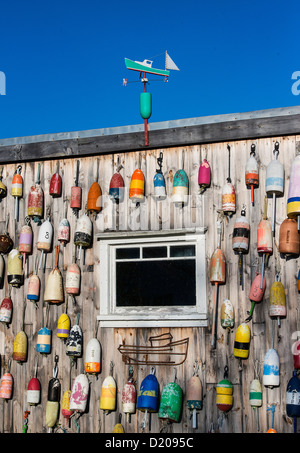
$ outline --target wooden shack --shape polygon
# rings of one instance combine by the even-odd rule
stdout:
[[[259,432],[264,433],[272,427],[281,433],[293,433],[293,421],[286,415],[286,388],[294,368],[292,348],[299,335],[299,299],[297,283],[300,256],[282,256],[278,249],[280,226],[287,216],[287,201],[291,165],[300,148],[300,107],[294,107],[237,114],[203,117],[149,124],[149,145],[145,147],[143,125],[0,140],[0,163],[2,167],[2,181],[7,187],[7,195],[0,201],[0,221],[1,235],[5,232],[7,218],[9,234],[17,249],[21,229],[27,216],[28,196],[40,165],[40,182],[44,192],[44,222],[48,208],[54,232],[52,248],[46,257],[45,267],[38,270],[41,286],[39,301],[33,303],[26,298],[29,276],[34,272],[36,256],[41,257],[36,246],[40,225],[31,220],[33,235],[33,252],[27,258],[24,270],[24,284],[17,288],[7,284],[7,254],[5,260],[4,282],[0,291],[1,300],[10,293],[13,304],[12,323],[0,325],[1,378],[9,368],[14,381],[12,398],[0,400],[0,431],[4,433],[22,433],[25,412],[30,411],[27,418],[27,433],[48,432],[45,417],[49,381],[52,377],[57,355],[57,376],[61,384],[61,397],[78,375],[84,373],[85,351],[89,340],[96,336],[101,345],[101,372],[97,375],[88,375],[89,395],[85,412],[73,415],[68,426],[61,412],[61,400],[58,420],[51,432],[111,433],[120,416],[125,433],[140,433],[145,414],[138,409],[129,422],[122,410],[122,390],[131,373],[138,392],[142,382],[154,366],[161,393],[165,385],[175,380],[183,390],[182,412],[178,422],[168,422],[151,413],[151,425],[147,422],[144,433],[257,433],[256,412],[249,403],[250,382],[257,376],[262,383],[264,357],[269,348],[275,348],[280,358],[280,385],[272,388],[262,385],[263,402],[259,410]],[[284,167],[285,175],[284,195],[276,199],[276,223],[273,252],[265,262],[266,289],[263,300],[255,306],[253,317],[249,323],[251,334],[249,358],[239,361],[233,353],[236,328],[247,318],[251,303],[248,296],[252,281],[261,268],[262,257],[257,253],[257,227],[264,214],[266,168],[272,159],[276,141],[280,144],[278,158]],[[81,293],[74,298],[65,292],[63,303],[44,303],[45,282],[55,265],[58,225],[66,215],[70,225],[70,240],[64,247],[61,243],[58,264],[64,284],[68,266],[76,260],[81,270]],[[82,189],[82,206],[78,217],[85,213],[89,189],[96,180],[101,188],[101,210],[96,216],[89,214],[92,222],[92,245],[82,252],[80,259],[73,240],[78,219],[70,207],[70,196],[79,160],[79,185]],[[211,347],[215,287],[209,280],[210,259],[218,242],[217,221],[222,220],[221,246],[226,258],[226,283],[219,286],[216,348]],[[83,336],[82,355],[73,361],[66,354],[66,343],[57,336],[57,320],[65,310],[74,326],[78,317]],[[249,252],[244,255],[244,290],[239,282],[239,258],[232,249],[233,227],[244,205],[251,229]],[[287,313],[279,328],[276,319],[269,317],[269,295],[271,286],[278,272],[285,289]],[[203,390],[203,406],[197,415],[197,428],[192,428],[191,413],[187,407],[186,396],[188,382],[195,372],[199,375]],[[223,379],[226,369],[233,388],[233,406],[228,413],[221,412],[216,405],[216,385]],[[117,385],[116,408],[107,415],[99,406],[102,383],[111,372]],[[254,207],[250,199],[250,190],[245,183],[245,168],[253,143],[259,170],[259,186],[254,191]],[[172,200],[174,176],[179,169],[185,169],[189,184],[187,202],[178,206]],[[222,214],[220,197],[229,172],[236,194],[236,211],[230,216]],[[135,169],[141,169],[145,179],[144,199],[135,203],[128,197],[131,179]],[[12,177],[20,164],[23,181],[23,195],[19,202],[19,221],[14,220],[14,199],[11,194]],[[52,345],[50,354],[39,354],[36,349],[38,331],[44,324],[48,309],[48,327],[52,332]],[[235,309],[235,325],[228,334],[220,325],[220,310],[223,299],[230,299]],[[109,197],[110,180],[117,169],[124,179],[124,201],[115,204]],[[20,363],[13,359],[14,337],[23,329],[28,339],[27,361]],[[27,385],[35,373],[36,360],[38,378],[41,384],[41,402],[35,406],[27,405]],[[161,156],[167,196],[162,200],[155,198],[153,182]],[[198,170],[204,158],[211,165],[211,185],[201,193],[198,183]],[[56,171],[62,176],[62,194],[54,199],[49,193],[50,179]],[[158,254],[164,249],[180,246],[185,250],[176,267],[170,255]],[[139,262],[132,260],[130,254],[117,255],[119,251],[151,251],[148,260],[139,254]],[[166,283],[169,271],[171,294],[160,296],[162,280]],[[145,297],[134,307],[135,283]],[[267,218],[272,217],[272,198],[268,197]],[[151,347],[158,344],[163,347],[152,352]],[[165,347],[170,342],[175,344],[169,349]],[[195,254],[189,255],[190,245]]]

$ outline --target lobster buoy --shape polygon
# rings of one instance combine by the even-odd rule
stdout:
[[[12,395],[13,387],[13,377],[9,372],[5,372],[1,378],[0,385],[0,398],[6,399],[7,400],[11,399]]]
[[[248,220],[245,215],[245,209],[244,206],[241,212],[241,216],[237,219],[233,230],[232,245],[234,252],[238,254],[239,256],[240,281],[243,290],[244,289],[243,266],[243,255],[247,253],[249,248],[250,229],[250,225]]]
[[[13,246],[13,242],[10,236],[8,230],[9,216],[8,214],[6,222],[6,226],[5,233],[0,235],[0,253],[6,254],[9,253]]]
[[[235,189],[231,182],[228,182],[223,186],[222,191],[222,210],[225,214],[232,215],[236,210],[236,196]]]
[[[62,313],[59,318],[57,324],[57,337],[64,339],[68,338],[70,331],[70,320],[69,316],[65,313]]]
[[[2,300],[0,308],[0,322],[7,324],[11,323],[12,315],[13,306],[12,301],[10,297],[6,297]]]
[[[89,384],[87,376],[84,374],[79,374],[75,379],[72,387],[70,401],[69,406],[70,410],[75,411],[73,412],[81,413],[85,412],[89,393]]]
[[[74,186],[71,187],[71,189],[70,206],[74,214],[78,217],[78,213],[81,208],[82,196],[82,190],[80,186],[78,185],[79,181],[79,160],[77,160],[76,171],[76,175],[74,181]]]
[[[238,328],[236,332],[234,344],[234,356],[241,359],[247,359],[249,355],[249,351],[251,334],[250,328],[248,324],[246,323],[242,323]]]
[[[60,175],[57,172],[53,174],[50,181],[49,192],[50,195],[55,198],[58,197],[60,197],[61,193],[62,185],[62,179]]]
[[[35,223],[39,223],[41,218],[43,217],[44,198],[44,194],[42,189],[40,185],[40,164],[39,162],[38,167],[37,178],[35,184],[31,186],[28,197],[28,208],[27,212],[29,217],[32,217]]]
[[[56,246],[55,268],[51,271],[47,278],[44,295],[44,301],[50,303],[60,303],[64,301],[64,294],[63,289],[62,276],[58,267],[59,246]]]
[[[19,240],[19,251],[23,256],[23,268],[25,268],[25,264],[26,256],[32,253],[32,248],[33,234],[32,229],[28,220],[26,218],[26,224],[21,228]]]
[[[154,191],[154,195],[156,199],[161,200],[165,199],[166,197],[166,191],[165,180],[163,174],[159,172],[157,172],[154,177],[153,179]]]
[[[254,411],[255,411],[257,427],[257,431],[260,431],[259,422],[259,418],[258,407],[262,407],[262,390],[260,381],[258,379],[254,379],[251,383],[250,385],[249,398],[250,404]]]
[[[274,387],[279,386],[280,380],[280,368],[279,357],[277,352],[273,347],[266,352],[264,359],[263,370],[263,384],[267,387],[273,388]]]
[[[98,182],[94,182],[91,186],[88,193],[87,206],[87,211],[96,216],[101,210],[101,196],[102,194],[100,186]]]
[[[231,382],[227,379],[223,379],[217,384],[216,389],[216,404],[218,409],[223,412],[227,412],[232,408],[233,404],[233,386]]]
[[[229,299],[223,299],[223,302],[221,306],[221,326],[225,329],[232,329],[234,326],[235,322],[235,318],[234,309],[233,305]]]
[[[50,329],[45,326],[46,327],[41,328],[38,332],[37,340],[36,351],[41,353],[44,354],[49,354],[51,351],[52,336],[52,332],[51,329]]]
[[[73,415],[74,411],[70,409],[70,402],[71,394],[71,390],[66,390],[63,395],[62,402],[62,413],[63,417],[66,419],[66,423],[68,426],[70,417]]]
[[[245,173],[245,182],[247,187],[251,189],[251,202],[254,207],[254,188],[259,186],[259,180],[258,165],[257,161],[254,156],[255,156],[255,145],[253,144],[252,143],[251,148],[250,156],[246,164]]]
[[[203,399],[202,384],[198,376],[195,373],[190,379],[188,383],[187,392],[187,405],[188,409],[192,412],[193,428],[197,428],[197,411],[201,410],[203,406]]]
[[[287,204],[287,217],[297,219],[298,231],[300,230],[300,190],[299,183],[300,161],[300,154],[298,154],[293,161],[291,166],[290,173],[290,178],[288,195]]]
[[[294,417],[294,433],[297,433],[297,419],[300,415],[300,381],[297,373],[294,369],[292,378],[289,381],[287,385],[286,398],[286,412],[288,417]]]
[[[158,406],[159,402],[158,399],[159,389],[159,385],[157,379],[154,374],[156,368],[152,367],[149,375],[144,378],[141,384],[140,389],[138,393],[137,404],[137,409],[145,413],[144,421],[142,425],[143,430],[146,426],[148,412],[153,413],[158,411]]]
[[[272,231],[274,235],[275,229],[276,205],[276,196],[282,196],[284,192],[284,169],[282,165],[278,160],[279,148],[279,144],[277,141],[275,144],[275,148],[273,152],[275,157],[268,165],[266,171],[266,192],[268,195],[272,195],[273,199],[273,204],[272,227]]]
[[[46,407],[46,425],[50,430],[55,425],[58,418],[61,387],[60,382],[56,377],[50,379],[48,386],[48,393]]]
[[[271,254],[273,251],[273,241],[271,225],[267,218],[267,197],[265,197],[264,217],[259,223],[257,230],[257,252],[263,255],[261,275],[261,290],[263,284],[262,280],[264,275],[265,256]]]
[[[38,239],[37,244],[37,249],[41,251],[41,256],[39,266],[39,270],[41,267],[44,253],[48,253],[51,249],[53,234],[53,227],[50,221],[50,217],[48,217],[42,224],[39,229]]]
[[[79,266],[75,263],[73,263],[67,267],[66,278],[65,286],[67,294],[78,295],[80,291],[80,287],[81,273]]]
[[[125,190],[123,178],[119,172],[115,172],[110,181],[109,192],[109,197],[111,200],[119,203],[123,201],[124,197],[124,190]]]
[[[152,97],[151,93],[147,92],[144,92],[140,93],[140,113],[142,118],[145,119],[149,119],[152,113]]]
[[[181,387],[175,382],[171,382],[166,385],[163,389],[161,394],[160,403],[158,414],[158,418],[172,422],[178,423],[181,414],[182,406],[183,393]]]
[[[11,193],[11,194],[15,199],[15,220],[19,221],[18,220],[19,214],[19,200],[23,195],[23,179],[21,175],[21,171],[22,167],[18,166],[12,180]]]
[[[270,317],[276,317],[278,322],[278,326],[280,326],[280,318],[286,316],[286,299],[284,286],[280,280],[280,276],[278,274],[275,281],[272,285],[270,289],[269,302],[269,313]]]
[[[100,409],[108,413],[115,410],[116,404],[116,383],[112,375],[108,375],[104,380],[101,387],[100,402]]]
[[[130,422],[131,413],[132,414],[134,414],[136,410],[136,388],[132,380],[132,379],[129,378],[128,382],[124,385],[122,392],[122,409],[124,413],[125,413],[127,417],[127,421]]]
[[[66,354],[72,358],[76,358],[81,357],[82,353],[82,341],[83,343],[82,331],[78,323],[79,321],[79,314],[77,314],[76,320],[76,324],[73,325],[71,329],[68,337],[66,343]]]
[[[172,202],[177,206],[182,206],[182,205],[187,203],[188,198],[189,182],[186,172],[182,169],[177,171],[174,176],[173,183]]]
[[[16,336],[15,336],[13,348],[13,360],[14,360],[20,363],[25,362],[27,359],[27,351],[28,341],[26,333],[23,331],[19,331],[21,332],[18,332]]]
[[[119,420],[120,418],[119,423],[116,424],[113,429],[112,433],[123,433],[125,432],[123,427],[121,423],[121,415],[120,413]]]
[[[20,252],[16,249],[14,249],[9,252],[8,256],[7,271],[7,280],[10,285],[14,287],[20,287],[23,283],[23,271],[22,256]]]
[[[91,338],[88,343],[86,349],[85,358],[84,369],[85,367],[85,372],[89,374],[96,374],[100,373],[101,369],[101,346],[99,341],[95,338]]]
[[[81,257],[81,250],[90,247],[92,240],[92,223],[89,217],[85,214],[83,214],[78,220],[76,226],[76,228],[74,236],[74,243],[77,247],[79,246],[79,250],[78,259],[82,258]]]
[[[145,185],[145,180],[143,172],[139,169],[136,169],[133,173],[131,178],[129,192],[129,197],[133,203],[139,203],[143,201],[144,199],[145,191],[144,193]]]
[[[28,281],[27,295],[27,299],[34,302],[38,301],[40,292],[40,280],[37,274],[31,274]]]
[[[300,242],[299,233],[297,227],[297,220],[290,218],[286,218],[281,224],[279,234],[279,252],[285,255],[299,255],[300,249]]]
[[[58,227],[57,237],[58,241],[62,243],[64,247],[70,240],[70,225],[68,220],[66,219],[68,218],[63,218],[65,219],[62,219]]]
[[[39,404],[40,400],[41,392],[41,388],[39,380],[35,377],[31,378],[28,384],[27,391],[27,403],[34,406],[38,404]]]
[[[198,173],[198,184],[200,187],[200,192],[203,193],[205,189],[209,187],[211,182],[211,169],[209,164],[207,160],[203,158],[203,162],[200,165]]]

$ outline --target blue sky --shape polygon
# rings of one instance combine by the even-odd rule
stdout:
[[[0,18],[0,69],[6,76],[6,95],[0,96],[0,138],[85,130],[97,128],[142,124],[139,108],[139,93],[144,89],[136,72],[126,70],[123,57],[139,60],[155,57],[153,67],[164,67],[164,50],[168,52],[181,71],[171,71],[168,83],[155,81],[149,83],[147,89],[152,95],[152,115],[149,122],[153,122],[300,105],[300,95],[296,96],[292,93],[292,73],[300,71],[299,32],[299,3],[295,1],[285,2],[274,0],[207,1],[181,0],[166,1],[156,0],[144,2],[134,0],[120,1],[62,1],[12,0],[1,5]],[[135,83],[122,84],[123,78]]]

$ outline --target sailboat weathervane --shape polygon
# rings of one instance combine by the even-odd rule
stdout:
[[[141,115],[144,120],[145,140],[145,145],[148,146],[149,144],[148,127],[148,119],[150,118],[152,111],[152,100],[151,93],[147,92],[146,87],[148,80],[145,74],[152,74],[160,76],[164,76],[165,83],[167,82],[171,70],[180,70],[171,58],[166,51],[165,54],[165,69],[152,68],[153,61],[148,59],[141,61],[136,61],[125,58],[125,64],[127,69],[139,72],[141,81],[144,85],[144,92],[140,94],[140,111]],[[123,79],[123,85],[126,86],[127,84],[127,79]]]

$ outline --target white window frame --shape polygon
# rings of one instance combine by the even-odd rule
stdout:
[[[100,322],[100,327],[196,327],[208,325],[207,313],[206,286],[206,269],[205,236],[206,228],[194,228],[196,229],[147,232],[148,231],[107,233],[97,234],[97,238],[100,242],[100,262],[99,266],[100,280],[100,312],[97,318]],[[117,307],[115,303],[114,272],[115,248],[125,245],[129,247],[151,245],[164,245],[164,243],[177,245],[188,244],[195,245],[196,277],[196,305],[190,306],[126,307]]]

